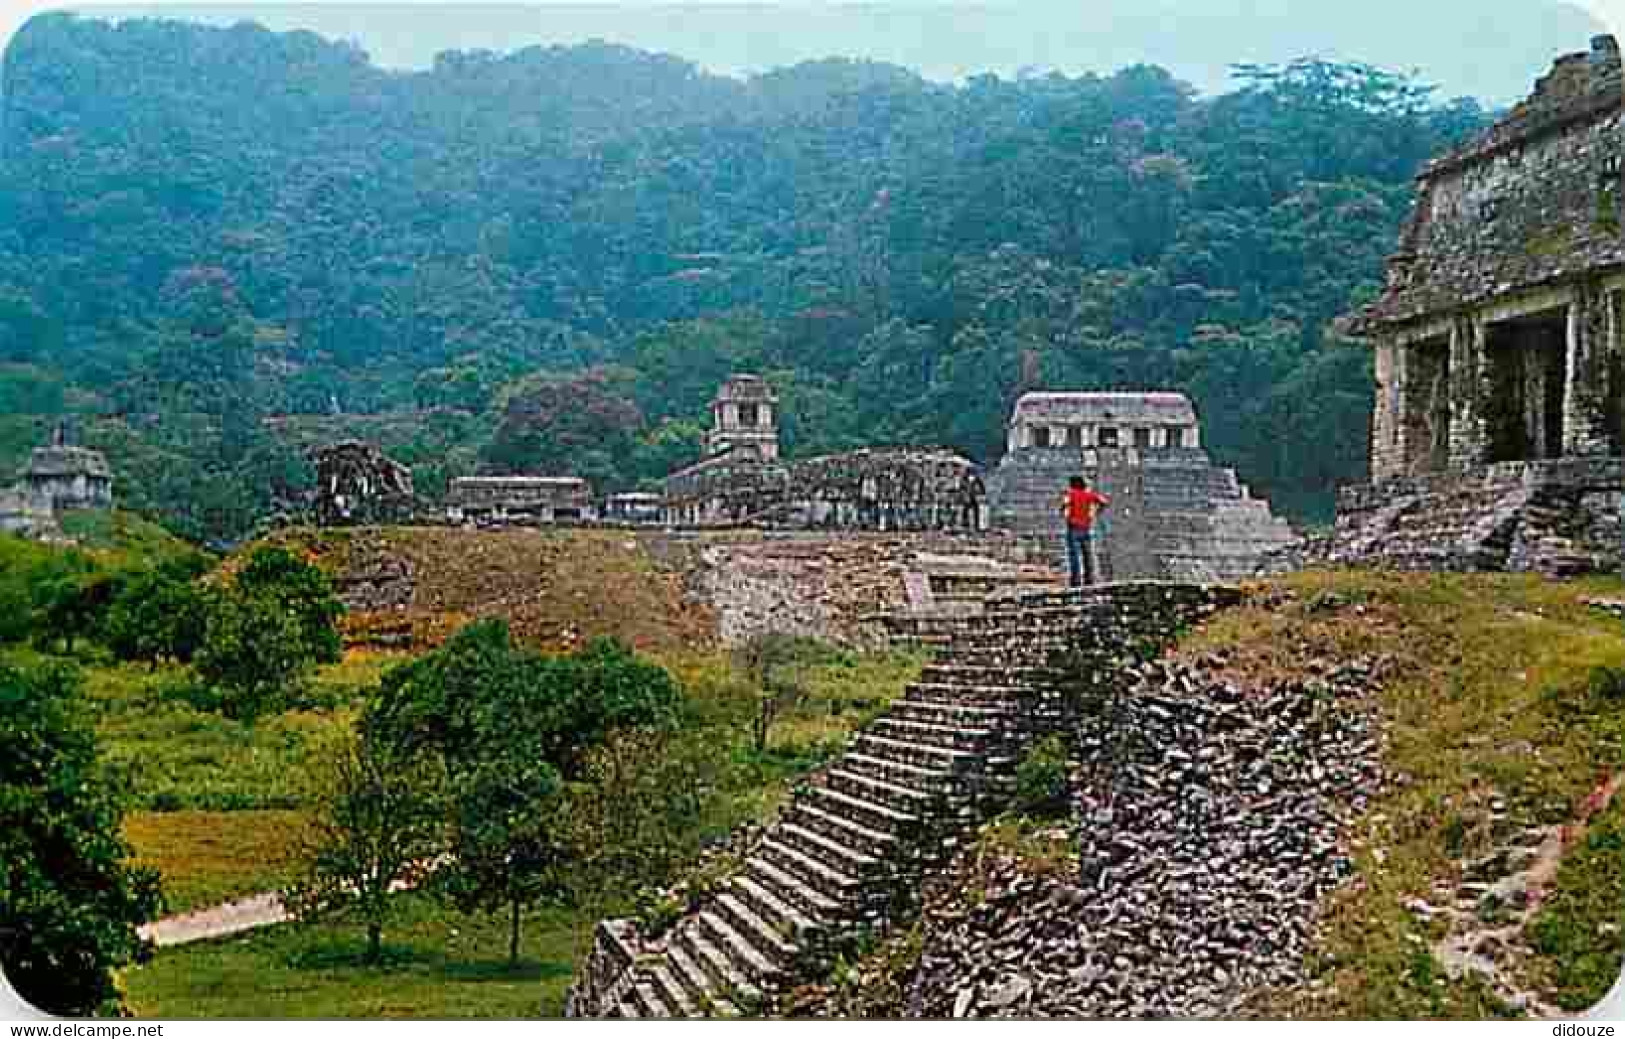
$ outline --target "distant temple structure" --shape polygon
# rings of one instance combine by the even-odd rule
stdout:
[[[1377,378],[1370,447],[1370,482],[1341,491],[1332,559],[1419,568],[1521,570],[1566,574],[1615,567],[1620,555],[1621,454],[1625,446],[1625,354],[1621,338],[1625,270],[1621,167],[1625,154],[1619,48],[1612,36],[1593,39],[1590,51],[1561,56],[1530,97],[1476,139],[1430,163],[1418,177],[1416,201],[1388,267],[1384,292],[1345,323],[1346,332],[1371,342]]]
[[[76,510],[112,508],[113,504],[112,473],[102,452],[75,444],[66,422],[57,424],[50,444],[34,449],[18,483],[0,492],[0,530],[36,537],[60,536],[57,519],[61,513]]]
[[[309,456],[316,475],[314,509],[317,522],[323,526],[393,523],[409,521],[417,510],[411,469],[387,457],[375,446],[357,441],[345,441],[312,451]]]
[[[714,426],[705,439],[706,456],[693,465],[670,474],[663,483],[663,519],[668,525],[690,527],[752,526],[788,529],[876,531],[976,531],[986,527],[985,493],[976,466],[968,459],[941,449],[876,448],[790,461],[780,459],[777,426],[778,398],[761,376],[735,373],[721,387],[711,405]]]
[[[512,476],[481,476],[452,479],[449,491],[447,517],[452,522],[482,526],[501,525],[545,525],[597,521],[598,513],[591,487],[586,480],[578,477]]]
[[[1267,502],[1253,497],[1232,470],[1214,466],[1203,449],[1197,413],[1188,398],[1178,393],[1043,392],[1026,394],[1017,401],[1008,426],[1006,455],[987,481],[993,526],[1022,536],[1059,565],[1064,565],[1063,530],[1059,504],[1070,475],[1081,475],[1113,500],[1098,522],[1094,542],[1099,571],[1104,580],[1152,579],[1227,580],[1252,575],[1265,555],[1290,546],[1298,539],[1285,521],[1272,515]]]
[[[775,461],[779,456],[777,421],[778,398],[763,378],[752,374],[734,374],[720,388],[711,405],[713,425],[705,440],[705,451],[709,457],[733,452],[737,458],[753,453],[761,461]]]

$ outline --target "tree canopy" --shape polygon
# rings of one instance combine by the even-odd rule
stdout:
[[[367,434],[424,471],[430,490],[475,467],[586,472],[606,491],[654,478],[706,419],[705,401],[728,370],[754,368],[780,385],[790,455],[882,442],[937,442],[993,462],[1013,396],[1028,388],[1181,389],[1193,395],[1217,458],[1299,517],[1324,514],[1336,483],[1360,474],[1371,388],[1368,359],[1327,333],[1329,320],[1375,290],[1421,163],[1485,123],[1473,101],[1438,102],[1426,83],[1365,65],[1314,60],[1236,68],[1236,91],[1202,99],[1159,67],[1134,66],[1110,75],[977,76],[951,87],[871,63],[814,62],[741,80],[709,75],[681,59],[604,44],[447,55],[424,73],[385,73],[354,48],[311,35],[133,19],[114,25],[60,14],[30,21],[9,53],[0,196],[0,399],[92,412],[86,437],[113,457],[124,498],[196,538],[235,537],[310,481],[299,452],[316,440]],[[15,454],[29,439],[15,422],[0,439]]]

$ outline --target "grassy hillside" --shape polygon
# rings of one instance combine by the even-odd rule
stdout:
[[[1318,953],[1307,967],[1312,983],[1299,991],[1269,993],[1257,1003],[1261,1014],[1306,1017],[1486,1017],[1514,1011],[1481,983],[1448,978],[1434,951],[1453,927],[1441,916],[1421,919],[1416,904],[1441,904],[1462,887],[1467,866],[1509,836],[1528,828],[1577,824],[1600,781],[1625,769],[1625,700],[1618,679],[1625,667],[1625,623],[1586,606],[1585,599],[1622,592],[1615,579],[1556,584],[1525,576],[1382,575],[1367,573],[1313,573],[1287,579],[1244,610],[1221,617],[1189,643],[1186,653],[1229,649],[1228,673],[1241,681],[1284,672],[1302,674],[1374,653],[1389,659],[1382,697],[1391,783],[1353,835],[1357,877],[1328,908]],[[1506,971],[1524,990],[1577,1010],[1601,997],[1625,960],[1625,849],[1615,835],[1582,855],[1609,863],[1565,866],[1547,895],[1549,906],[1613,907],[1612,913],[1566,913],[1558,922],[1536,923],[1507,951]],[[1539,940],[1540,929],[1563,931],[1563,940]],[[1612,970],[1578,968],[1580,961],[1612,963]],[[1596,833],[1618,825],[1618,808]]]
[[[502,616],[520,638],[546,648],[565,649],[598,635],[613,635],[642,651],[667,654],[708,646],[714,639],[715,621],[707,608],[686,598],[680,572],[657,561],[637,534],[611,530],[515,529],[470,532],[454,528],[403,527],[319,531],[300,528],[283,532],[274,539],[299,548],[339,582],[367,579],[381,567],[403,562],[410,571],[410,595],[405,603],[374,610],[356,609],[345,619],[346,633],[353,643],[405,640],[418,647],[436,644],[469,620]]]

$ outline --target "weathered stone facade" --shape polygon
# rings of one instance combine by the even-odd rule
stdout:
[[[1504,552],[1511,530],[1546,530],[1555,524],[1525,518],[1528,508],[1566,510],[1569,502],[1617,498],[1617,467],[1556,465],[1557,460],[1617,458],[1625,445],[1625,354],[1621,342],[1621,297],[1625,292],[1625,238],[1621,234],[1621,63],[1615,40],[1599,36],[1589,52],[1560,57],[1531,97],[1479,138],[1429,164],[1419,177],[1416,203],[1389,264],[1386,291],[1346,323],[1348,331],[1373,342],[1377,385],[1371,444],[1370,487],[1349,488],[1341,495],[1338,558],[1497,568],[1566,570],[1584,552],[1554,551],[1566,560],[1547,567],[1555,552]],[[1417,533],[1425,527],[1440,544],[1421,549]],[[1606,506],[1604,524],[1617,524],[1617,503]]]
[[[417,507],[410,468],[391,460],[375,447],[358,441],[346,441],[314,450],[308,455],[316,475],[314,510],[317,522],[323,526],[362,524],[397,523],[411,519]]]
[[[57,537],[60,533],[57,517],[63,511],[110,508],[114,505],[111,470],[101,452],[71,443],[66,425],[59,425],[54,432],[51,444],[34,449],[19,482],[8,489],[0,489],[0,530],[35,537]]]
[[[753,374],[735,374],[730,377],[719,390],[711,405],[713,427],[705,439],[706,454],[712,456],[732,452],[739,456],[752,455],[763,461],[774,461],[779,455],[777,424],[778,399],[763,378]]]
[[[452,479],[448,500],[447,517],[452,522],[479,525],[511,525],[596,522],[598,511],[589,483],[577,477],[493,476]]]
[[[720,388],[712,406],[713,428],[707,435],[705,459],[669,475],[663,483],[663,520],[670,527],[751,527],[785,529],[897,531],[980,530],[986,527],[985,495],[976,465],[967,459],[941,449],[877,448],[791,461],[780,460],[776,421],[778,398],[760,376],[736,373]]]
[[[1199,420],[1189,400],[1178,393],[1031,393],[1018,400],[1010,422],[1005,459],[987,480],[992,525],[1024,536],[1064,567],[1064,528],[1059,504],[1070,476],[1081,475],[1113,500],[1097,521],[1093,547],[1103,580],[1151,579],[1224,580],[1250,575],[1264,556],[1295,541],[1288,523],[1272,515],[1266,501],[1253,498],[1232,470],[1214,466],[1202,448]]]
[[[691,594],[716,614],[719,639],[726,645],[740,644],[760,634],[783,633],[813,636],[852,648],[872,649],[888,640],[879,618],[890,615],[937,616],[980,612],[989,596],[1007,596],[1059,586],[1063,576],[1050,568],[1030,563],[1023,544],[1011,536],[988,532],[776,532],[734,534],[689,532],[672,535],[692,547]]]
[[[925,449],[867,449],[794,461],[765,462],[752,453],[730,451],[670,475],[665,482],[666,522],[680,527],[751,526],[803,529],[899,531],[982,529],[986,524],[984,491],[974,463],[948,451]]]
[[[627,492],[608,496],[605,500],[602,510],[602,519],[609,523],[633,525],[657,525],[662,522],[664,510],[663,506],[664,500],[661,494],[650,492]]]

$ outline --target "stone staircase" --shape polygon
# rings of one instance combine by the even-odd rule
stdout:
[[[644,1017],[722,1017],[760,1014],[773,994],[828,964],[841,945],[864,931],[882,928],[910,909],[926,873],[950,857],[970,828],[1006,795],[1016,764],[1031,741],[1063,723],[1066,694],[1102,685],[1234,593],[1185,585],[1144,583],[1024,597],[971,617],[892,619],[894,638],[934,649],[934,660],[886,713],[853,736],[848,751],[796,791],[793,801],[750,851],[743,868],[704,905],[657,938],[644,938],[629,920],[600,923],[597,944],[568,1001],[569,1016]]]

